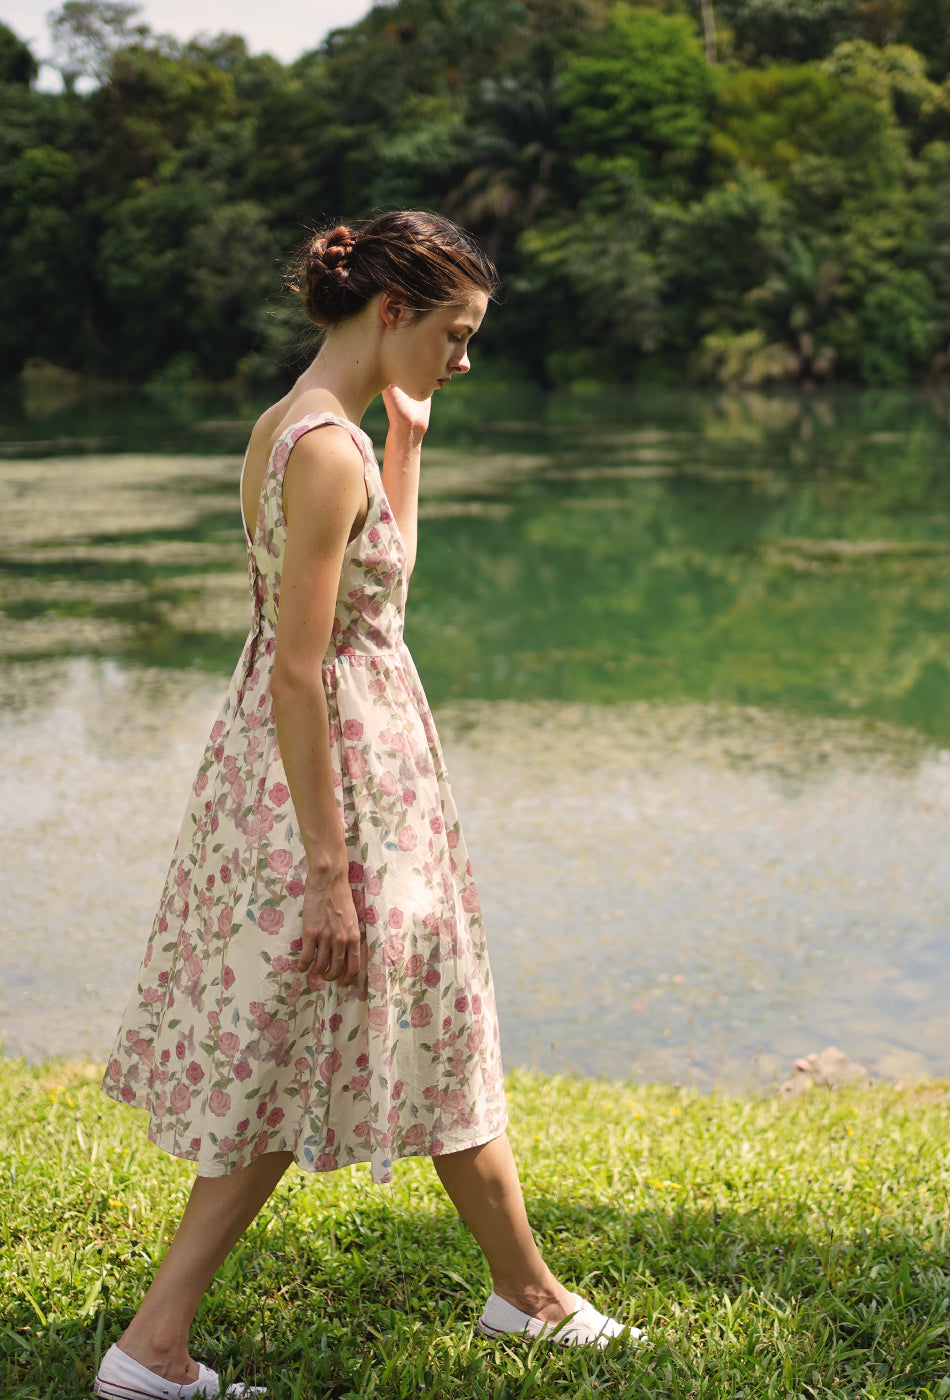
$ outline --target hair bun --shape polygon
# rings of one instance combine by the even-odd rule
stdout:
[[[356,243],[356,237],[350,229],[341,225],[336,228],[322,240],[323,244],[321,261],[325,269],[334,273],[337,277],[342,278],[348,275],[348,264]]]

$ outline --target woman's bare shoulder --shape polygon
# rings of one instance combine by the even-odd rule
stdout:
[[[256,421],[251,431],[245,458],[243,489],[245,518],[250,521],[256,508],[270,457],[279,438],[288,430],[305,418],[326,412],[342,418],[339,405],[333,396],[320,389],[313,389],[302,392],[295,387],[283,398],[264,411]],[[328,456],[334,466],[349,459],[352,473],[362,474],[361,454],[348,429],[337,425],[327,425],[326,433],[308,434],[298,443],[295,456],[315,461]]]

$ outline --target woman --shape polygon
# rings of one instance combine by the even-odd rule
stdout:
[[[199,769],[155,925],[103,1084],[107,1094],[149,1110],[151,1140],[199,1167],[179,1229],[131,1325],[102,1362],[95,1393],[106,1397],[218,1395],[217,1375],[188,1356],[188,1329],[211,1277],[292,1162],[314,1172],[369,1160],[376,1181],[388,1181],[396,1156],[430,1155],[443,1184],[488,1259],[495,1288],[478,1323],[484,1334],[548,1333],[564,1344],[603,1343],[623,1329],[564,1288],[546,1268],[532,1237],[508,1140],[494,997],[475,889],[430,712],[401,634],[405,593],[415,554],[420,449],[434,391],[469,369],[467,350],[496,287],[492,266],[463,232],[435,215],[400,210],[373,218],[356,233],[341,226],[313,238],[297,272],[309,317],[326,332],[320,352],[286,397],[263,414],[251,434],[240,483],[254,612],[250,635]],[[382,475],[358,422],[380,392],[390,418]]]

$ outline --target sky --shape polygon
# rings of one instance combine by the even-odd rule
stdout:
[[[318,45],[329,30],[347,26],[362,17],[371,7],[371,0],[144,0],[139,18],[153,30],[187,40],[199,33],[239,33],[245,37],[252,52],[269,51],[286,63]],[[0,0],[0,20],[27,42],[39,60],[49,51],[50,44],[45,18],[50,11],[59,7],[55,0]],[[51,85],[49,72],[43,74],[43,86],[58,86],[58,80]]]

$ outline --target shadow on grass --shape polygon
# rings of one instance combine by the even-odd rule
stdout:
[[[268,1386],[272,1400],[354,1400],[358,1397],[518,1400],[529,1395],[663,1397],[672,1400],[829,1396],[839,1400],[950,1395],[946,1228],[913,1236],[884,1218],[873,1228],[817,1235],[802,1228],[805,1205],[780,1212],[730,1209],[725,1186],[722,1205],[665,1207],[649,1198],[573,1203],[532,1194],[528,1206],[545,1255],[559,1276],[624,1322],[647,1327],[651,1344],[645,1348],[620,1342],[602,1352],[483,1340],[472,1332],[489,1283],[473,1239],[416,1168],[391,1193],[356,1190],[330,1209],[304,1178],[290,1178],[221,1270],[200,1312],[192,1348],[223,1374]],[[27,1298],[4,1305],[1,1392],[6,1400],[67,1400],[90,1393],[96,1357],[126,1325],[153,1267],[149,1246],[117,1243],[105,1249],[100,1270],[77,1255],[76,1268],[100,1280],[95,1308],[65,1307],[43,1325],[44,1300]]]

